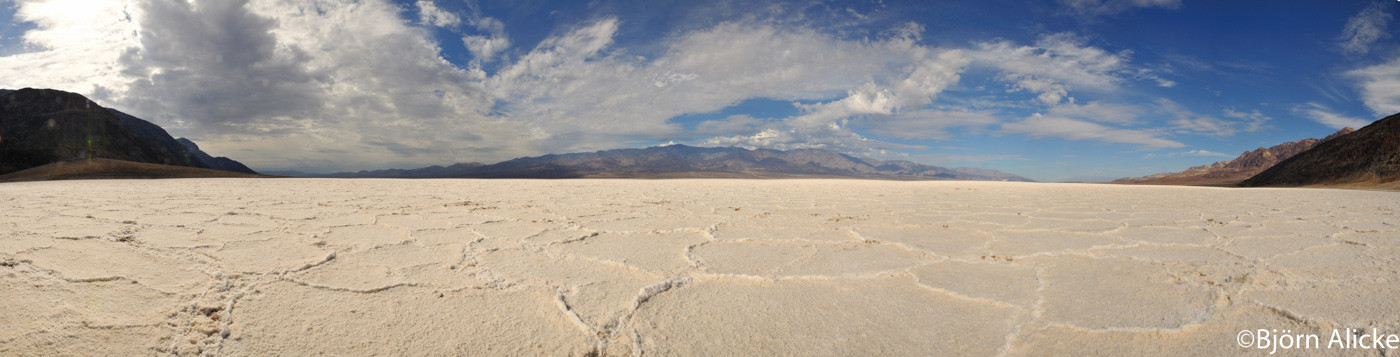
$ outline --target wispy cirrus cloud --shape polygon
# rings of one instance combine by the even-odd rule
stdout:
[[[1380,2],[1375,2],[1347,20],[1339,39],[1338,45],[1346,55],[1363,55],[1369,52],[1373,43],[1391,36],[1387,31],[1387,27],[1392,15],[1386,11],[1387,7]]]
[[[1388,62],[1364,67],[1346,72],[1346,76],[1358,81],[1363,103],[1377,116],[1386,116],[1400,112],[1400,59],[1395,59]]]
[[[1159,137],[1161,133],[1157,130],[1149,129],[1134,129],[1110,127],[1091,122],[1062,117],[1046,116],[1037,113],[1019,121],[1002,124],[1000,133],[1007,134],[1024,134],[1034,138],[1053,137],[1071,140],[1085,140],[1136,145],[1143,149],[1176,148],[1185,147],[1184,143]]]
[[[1183,156],[1210,157],[1230,157],[1230,155],[1201,149],[1187,151],[1182,153]]]
[[[1151,80],[1164,87],[1172,87],[1176,83],[1160,77],[1148,69],[1130,65],[1131,51],[1114,52],[1090,45],[1087,39],[1071,33],[1058,33],[1041,36],[1034,45],[1019,45],[1005,40],[977,43],[970,55],[980,65],[1000,69],[999,79],[1012,85],[1013,90],[1032,92],[1042,104],[1053,106],[1069,98],[1072,90],[1085,90],[1100,92],[1111,91],[1130,79],[1142,79]]]
[[[1356,118],[1337,113],[1327,106],[1314,102],[1310,102],[1305,104],[1296,106],[1291,110],[1296,114],[1316,122],[1334,129],[1351,128],[1358,129],[1370,124],[1373,120],[1368,120]]]
[[[1071,13],[1082,16],[1098,16],[1113,15],[1137,8],[1156,8],[1176,9],[1182,6],[1181,0],[1057,0],[1057,3],[1063,6]]]

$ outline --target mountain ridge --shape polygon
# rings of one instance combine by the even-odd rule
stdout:
[[[746,149],[734,147],[697,147],[677,144],[644,148],[628,148],[579,153],[551,154],[507,160],[495,164],[461,163],[448,166],[432,166],[415,169],[395,169],[325,174],[318,177],[371,178],[653,178],[680,177],[738,177],[761,178],[794,177],[835,177],[922,180],[952,179],[983,180],[1034,181],[1021,176],[989,169],[971,168],[952,169],[897,160],[886,161],[869,158],[861,158],[819,149],[774,150],[770,149]]]
[[[1376,121],[1352,133],[1323,143],[1279,163],[1241,183],[1244,187],[1278,186],[1339,185],[1362,187],[1386,185],[1393,186],[1400,181],[1400,113]]]
[[[1191,167],[1183,171],[1157,174],[1139,177],[1123,178],[1112,181],[1111,183],[1138,184],[1187,185],[1233,186],[1289,158],[1306,151],[1320,144],[1354,132],[1353,128],[1344,128],[1321,139],[1309,138],[1279,144],[1266,148],[1262,147],[1245,152],[1233,159],[1214,162],[1210,164]]]
[[[113,109],[100,106],[80,94],[50,89],[23,88],[18,90],[0,90],[0,136],[0,176],[55,163],[100,159],[204,169],[211,168],[196,152],[192,152],[158,125]]]
[[[179,138],[174,140],[179,144],[191,155],[201,161],[211,169],[254,174],[259,174],[255,171],[237,161],[226,157],[215,157],[202,151],[196,143],[186,138]]]

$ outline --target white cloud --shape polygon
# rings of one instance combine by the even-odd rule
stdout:
[[[511,43],[505,31],[504,23],[495,18],[478,15],[471,16],[468,21],[477,30],[487,33],[483,35],[463,35],[462,40],[465,47],[473,54],[473,65],[493,62],[500,58],[510,48]]]
[[[790,125],[805,127],[826,125],[837,120],[859,115],[896,115],[901,109],[922,107],[932,103],[936,96],[950,85],[957,82],[961,71],[971,60],[957,50],[943,52],[913,65],[909,74],[904,79],[896,79],[883,86],[872,83],[867,83],[857,90],[848,91],[845,98],[829,102],[799,106],[807,114],[787,120]]]
[[[1085,39],[1069,33],[1043,35],[1034,46],[1018,46],[1009,41],[984,42],[976,44],[976,50],[969,54],[981,65],[997,68],[1002,71],[1000,79],[1013,85],[1014,89],[1036,93],[1039,101],[1046,105],[1054,105],[1069,97],[1070,90],[1111,91],[1128,77],[1151,73],[1133,69],[1128,65],[1130,52],[1113,53],[1088,45]],[[1159,85],[1169,86],[1174,84],[1153,75],[1151,79],[1158,81]]]
[[[1112,92],[1128,80],[1166,81],[1128,63],[1130,53],[1105,51],[1072,34],[1046,35],[1029,47],[1003,41],[977,44],[970,49],[937,48],[920,42],[922,26],[906,22],[876,37],[850,38],[793,23],[750,19],[701,26],[669,35],[645,59],[614,45],[623,22],[615,18],[593,19],[545,38],[528,51],[511,51],[503,22],[476,14],[451,15],[427,0],[418,2],[418,14],[383,0],[347,2],[329,0],[118,3],[76,9],[94,14],[72,21],[59,0],[21,2],[19,18],[39,25],[25,35],[36,51],[0,58],[0,85],[52,87],[88,94],[108,105],[157,122],[176,135],[192,137],[211,152],[235,157],[256,168],[326,170],[408,167],[471,161],[490,162],[528,155],[614,148],[640,140],[696,140],[705,144],[786,149],[821,148],[881,158],[924,147],[897,144],[880,139],[949,139],[952,128],[981,131],[1004,121],[988,107],[935,105],[971,65],[996,69],[1011,87],[1037,95],[1049,114],[1001,124],[1001,132],[1136,145],[1149,148],[1181,147],[1182,143],[1162,138],[1167,129],[1135,129],[1152,108],[1092,101],[1078,105],[1069,96],[1076,91]],[[685,114],[710,113],[755,98],[803,103],[794,117],[761,119],[739,116],[700,123],[689,133],[671,119]],[[424,24],[452,27],[475,57],[472,63],[457,66],[443,58],[433,31]],[[483,71],[479,64],[494,61],[501,64],[493,75]]]
[[[1340,129],[1348,127],[1355,129],[1359,129],[1371,123],[1371,120],[1365,120],[1351,117],[1333,112],[1331,109],[1321,104],[1313,102],[1310,102],[1293,108],[1294,113],[1334,129]]]
[[[1268,126],[1264,124],[1273,118],[1263,114],[1258,109],[1247,112],[1243,112],[1237,111],[1232,108],[1226,108],[1223,112],[1224,117],[1233,118],[1242,121],[1245,127],[1242,130],[1246,132],[1256,132]]]
[[[948,166],[974,164],[983,164],[994,161],[1033,161],[1020,155],[1008,154],[988,154],[984,155],[968,154],[954,154],[932,153],[930,154],[920,154],[910,155],[906,160],[927,164],[943,166]]]
[[[550,39],[514,61],[489,80],[507,114],[519,121],[530,123],[550,137],[548,151],[590,150],[613,145],[621,138],[639,136],[667,140],[685,135],[670,118],[689,113],[709,113],[754,97],[782,100],[826,100],[801,106],[802,115],[774,120],[781,137],[753,137],[752,133],[703,141],[754,146],[794,147],[806,139],[815,146],[853,153],[884,146],[848,130],[841,121],[857,115],[895,115],[929,104],[937,94],[958,80],[958,74],[967,61],[960,51],[947,51],[918,45],[906,34],[880,39],[845,40],[805,27],[781,26],[762,21],[728,22],[681,34],[668,41],[660,56],[651,59],[612,54],[607,46],[619,23],[614,19],[603,19]],[[615,125],[619,117],[626,118],[628,126]]]
[[[881,137],[901,139],[950,139],[948,129],[958,127],[970,127],[978,130],[1001,121],[994,112],[959,109],[942,110],[938,109],[927,109],[902,113],[897,116],[872,118],[869,122],[868,132]]]
[[[1092,101],[1086,104],[1080,105],[1073,103],[1066,103],[1050,107],[1047,113],[1053,116],[1057,116],[1084,119],[1096,122],[1123,125],[1129,125],[1137,123],[1144,110],[1136,106],[1121,104],[1111,104]]]
[[[1109,127],[1090,122],[1061,117],[1045,116],[1037,113],[1020,121],[1002,124],[1001,134],[1025,134],[1034,138],[1055,137],[1071,140],[1092,140],[1110,143],[1117,143],[1138,145],[1144,148],[1152,149],[1159,148],[1174,148],[1185,147],[1182,143],[1158,137],[1159,133],[1153,130],[1126,129]]]
[[[1089,16],[1112,15],[1136,8],[1140,8],[1157,7],[1171,9],[1176,9],[1181,7],[1181,0],[1058,0],[1056,1],[1067,8],[1070,11],[1075,14],[1083,16]]]
[[[705,121],[697,124],[693,133],[697,135],[723,136],[724,135],[749,135],[757,132],[766,126],[772,126],[770,122],[747,115],[740,114],[727,117],[723,119]]]
[[[479,30],[495,35],[502,35],[505,31],[504,23],[497,19],[491,17],[481,16],[474,16],[469,21],[472,26]]]
[[[911,149],[927,149],[923,146],[898,144],[869,139],[854,132],[838,124],[833,124],[822,127],[798,128],[770,128],[751,135],[719,136],[707,139],[701,143],[706,146],[732,146],[752,149],[757,148],[766,148],[782,150],[805,149],[822,149],[867,157],[879,157],[902,156],[901,151]]]
[[[248,2],[219,2],[189,6],[178,3],[153,2],[139,8],[141,50],[155,55],[139,61],[127,56],[123,71],[138,77],[127,86],[128,94],[110,104],[169,127],[177,135],[194,137],[211,151],[233,156],[254,167],[325,170],[372,167],[423,165],[475,159],[480,149],[497,153],[522,152],[527,149],[507,138],[520,135],[524,128],[480,114],[491,102],[473,75],[443,60],[430,33],[403,20],[397,5],[371,0],[359,3],[254,1]]]
[[[1220,137],[1232,136],[1240,132],[1256,132],[1265,128],[1264,124],[1269,118],[1256,112],[1244,114],[1227,109],[1225,113],[1239,120],[1226,120],[1210,115],[1198,114],[1175,102],[1165,98],[1160,98],[1156,101],[1154,110],[1169,116],[1168,122],[1173,125],[1173,131],[1177,133],[1215,136]]]
[[[121,88],[127,81],[123,77],[119,63],[123,52],[138,43],[139,39],[134,33],[140,25],[127,15],[135,10],[133,3],[124,1],[51,0],[16,2],[17,8],[13,20],[17,22],[33,22],[36,27],[21,35],[23,43],[21,52],[0,58],[0,88],[54,88],[87,93],[100,93],[94,99],[105,99],[109,95],[121,95]]]
[[[461,21],[460,17],[450,12],[438,8],[433,0],[417,0],[416,5],[419,9],[420,23],[441,27],[453,27],[459,25]]]
[[[464,44],[472,54],[474,58],[481,60],[483,62],[491,62],[495,60],[497,56],[510,47],[510,42],[508,38],[497,36],[481,36],[469,35],[462,38]]]
[[[1345,74],[1358,80],[1363,102],[1376,116],[1386,116],[1400,112],[1400,59],[1394,59],[1387,63],[1370,66],[1350,71]]]
[[[1348,20],[1339,39],[1339,46],[1346,55],[1361,55],[1369,52],[1373,43],[1382,39],[1390,37],[1387,28],[1388,23],[1392,16],[1386,12],[1386,5],[1376,2],[1359,12]]]
[[[1181,153],[1184,156],[1212,157],[1230,157],[1230,155],[1201,149],[1196,150],[1192,150]]]
[[[845,126],[851,116],[876,115],[894,118],[924,108],[956,81],[968,60],[962,53],[917,44],[919,26],[904,24],[882,38],[845,39],[807,27],[754,20],[721,23],[673,35],[654,59],[620,54],[611,46],[622,22],[606,17],[544,39],[533,50],[511,59],[501,54],[509,45],[501,21],[476,15],[454,21],[431,2],[418,3],[419,14],[405,13],[399,6],[380,0],[358,2],[257,0],[198,3],[166,2],[88,7],[102,11],[76,22],[65,10],[37,0],[20,4],[21,19],[39,24],[27,37],[46,51],[0,58],[0,85],[43,86],[79,92],[167,127],[175,135],[195,138],[210,151],[237,158],[254,167],[329,170],[398,167],[468,161],[491,161],[544,153],[610,148],[638,138],[665,140],[689,136],[669,119],[688,113],[709,113],[751,98],[817,102],[795,118],[775,119],[751,129],[777,128],[792,137],[787,146],[823,147],[855,153],[903,147],[865,138]],[[463,20],[488,35],[463,40],[479,59],[507,60],[494,75],[445,61],[431,31],[418,25],[452,26]],[[750,135],[755,132],[719,134],[737,129],[705,124],[719,135]]]

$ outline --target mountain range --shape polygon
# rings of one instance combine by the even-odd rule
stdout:
[[[0,176],[59,163],[88,162],[99,159],[192,168],[196,170],[182,170],[183,175],[198,175],[199,170],[228,170],[248,174],[255,173],[242,164],[227,158],[214,158],[200,150],[191,142],[187,145],[172,137],[162,127],[113,109],[103,108],[81,95],[57,90],[24,88],[19,90],[0,90]],[[88,167],[108,173],[114,165],[69,166],[64,172],[71,172],[78,167]],[[119,165],[126,171],[152,168],[139,165]],[[140,175],[160,177],[156,172]],[[224,176],[217,173],[209,173],[210,176]],[[31,173],[24,177],[36,177]]]
[[[1400,189],[1400,113],[1373,122],[1357,131],[1347,128],[1321,139],[1305,139],[1247,152],[1234,159],[1190,168],[1183,172],[1119,179],[1113,183],[1263,187],[1292,187],[1301,186]]]
[[[1400,188],[1400,113],[1374,122],[1352,133],[1325,141],[1306,151],[1285,160],[1243,182],[1241,186],[1251,187],[1270,186],[1304,186],[1309,185]]]
[[[589,153],[554,154],[513,159],[494,164],[468,163],[412,169],[398,169],[327,174],[320,177],[437,178],[606,178],[627,177],[660,178],[701,177],[758,178],[806,177],[840,177],[909,180],[984,180],[1033,181],[1024,177],[995,170],[976,168],[947,168],[902,161],[887,161],[852,156],[819,149],[776,150],[727,147],[698,147],[676,144],[656,147],[606,150]]]
[[[1112,181],[1116,183],[1179,185],[1234,186],[1260,173],[1282,161],[1313,148],[1319,144],[1353,132],[1352,128],[1344,128],[1339,131],[1321,139],[1309,138],[1245,152],[1234,159],[1216,162],[1211,164],[1192,167],[1180,172],[1156,174],[1142,177],[1124,178]]]

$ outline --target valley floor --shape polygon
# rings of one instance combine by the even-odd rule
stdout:
[[[1379,355],[1375,349],[1326,347],[1334,331],[1355,335],[1348,327],[1384,336],[1400,333],[1400,192],[980,182],[904,182],[849,180],[470,180],[170,179],[0,183],[0,355],[311,355],[866,355],[1202,355],[1267,354],[1256,331],[1319,336],[1324,346],[1280,353]]]

